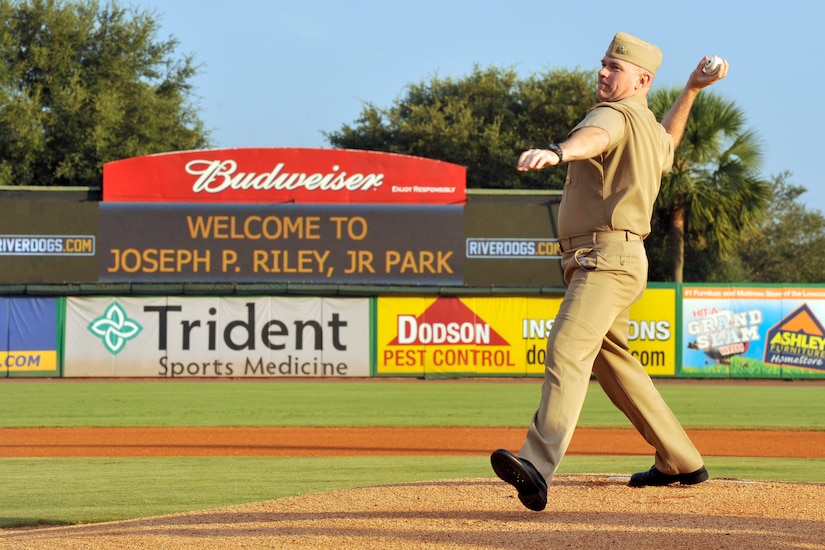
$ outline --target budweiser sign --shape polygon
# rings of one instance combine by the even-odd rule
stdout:
[[[223,149],[177,152],[137,157],[104,164],[103,197],[107,202],[216,202],[257,203],[261,202],[340,203],[464,204],[466,196],[466,169],[458,165],[412,156],[358,150],[279,148],[256,148],[252,149]]]
[[[380,188],[385,174],[351,174],[341,173],[338,165],[333,165],[329,174],[288,173],[284,171],[285,164],[281,161],[272,171],[259,174],[239,172],[237,163],[233,160],[215,161],[193,160],[186,165],[186,172],[198,178],[193,185],[193,192],[220,193],[229,189],[282,190],[294,190],[302,187],[309,190],[356,191],[367,191],[373,188]]]

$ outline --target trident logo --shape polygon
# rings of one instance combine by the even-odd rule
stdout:
[[[95,319],[89,324],[88,330],[100,338],[106,348],[111,354],[116,355],[124,348],[126,343],[135,337],[141,332],[142,328],[138,323],[128,318],[124,309],[116,302],[112,302],[108,307],[102,316]]]

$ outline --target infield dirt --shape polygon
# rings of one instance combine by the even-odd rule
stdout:
[[[525,428],[443,428],[431,427],[409,428],[370,427],[362,428],[304,428],[262,427],[174,428],[0,428],[0,457],[116,456],[269,456],[484,455],[499,447],[518,450],[525,434]],[[825,458],[825,431],[733,430],[687,430],[702,455],[708,456]],[[580,428],[575,431],[568,453],[574,455],[649,455],[653,450],[633,429],[596,429]]]

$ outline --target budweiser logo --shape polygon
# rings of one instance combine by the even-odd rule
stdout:
[[[192,188],[195,193],[218,193],[228,190],[293,190],[301,187],[308,190],[339,191],[366,191],[383,186],[384,174],[380,173],[360,174],[362,173],[348,174],[340,171],[340,166],[334,165],[329,173],[292,173],[284,171],[285,163],[278,163],[272,171],[260,173],[238,171],[238,164],[232,160],[192,160],[185,167],[187,173],[198,177]]]

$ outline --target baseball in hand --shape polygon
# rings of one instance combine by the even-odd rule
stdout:
[[[719,69],[722,63],[722,58],[721,58],[714,54],[709,58],[704,67],[705,74],[710,75],[714,75]]]

